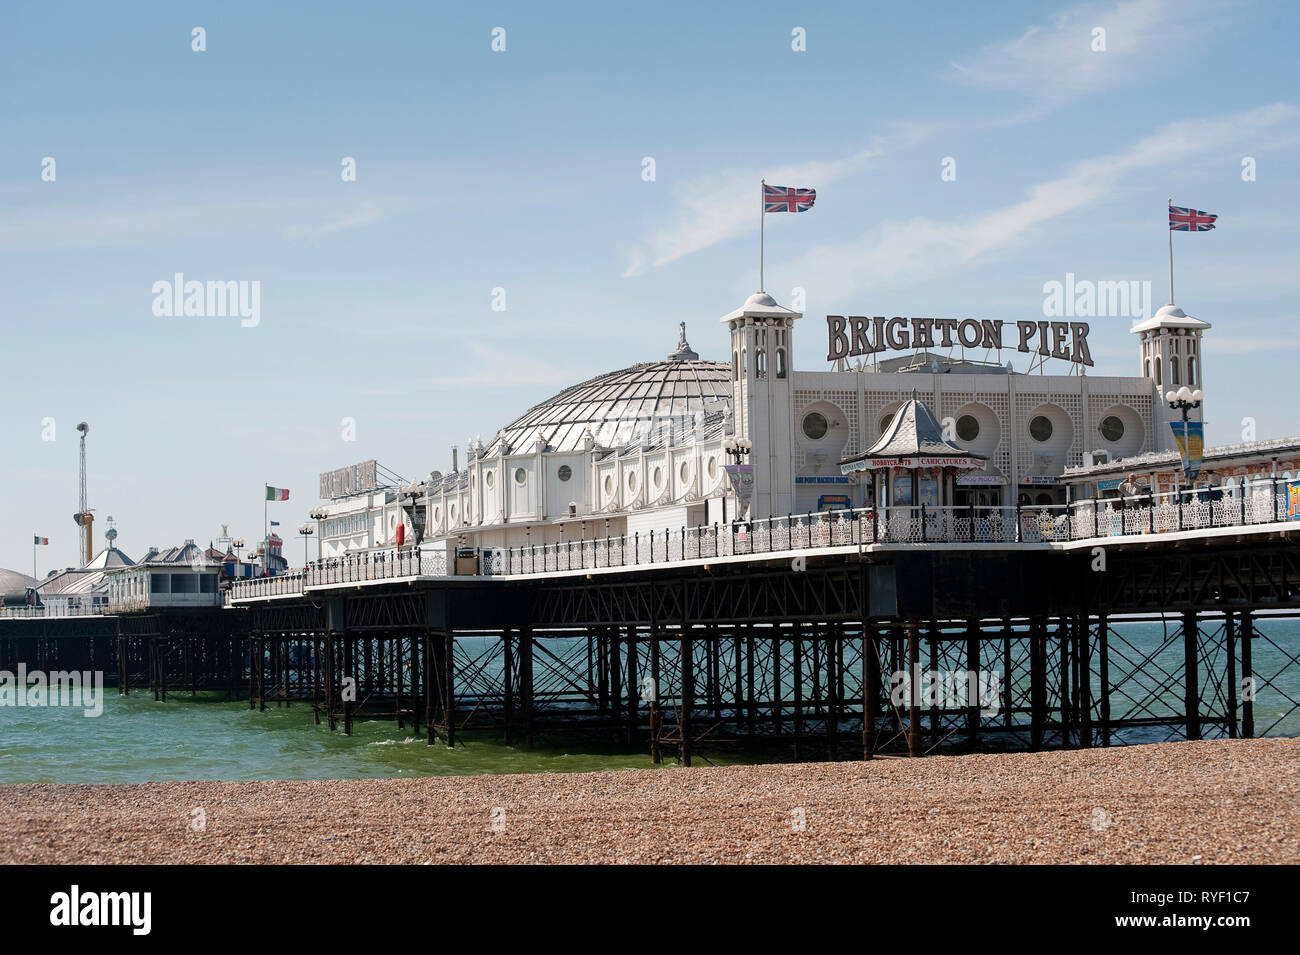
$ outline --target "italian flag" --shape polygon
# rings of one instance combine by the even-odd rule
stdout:
[[[49,541],[48,537],[34,536],[34,545],[48,545]]]
[[[266,501],[288,501],[290,494],[289,489],[276,488],[268,485],[266,488]]]

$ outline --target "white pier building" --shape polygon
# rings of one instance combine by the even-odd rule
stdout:
[[[349,481],[314,510],[323,558],[419,541],[485,550],[656,532],[732,521],[740,515],[726,465],[740,462],[754,467],[750,519],[873,505],[876,488],[888,497],[881,505],[949,505],[999,509],[1066,504],[1065,471],[1173,449],[1170,409],[1160,395],[1170,387],[1201,387],[1203,323],[1170,304],[1130,330],[1137,336],[1135,377],[1091,375],[1086,324],[1020,321],[1002,342],[1001,322],[827,316],[828,369],[803,371],[793,364],[795,336],[808,333],[803,315],[758,292],[721,319],[712,346],[725,360],[704,360],[688,345],[683,322],[677,347],[667,357],[608,372],[564,389],[466,450],[465,458],[413,485],[382,487],[378,481]],[[914,394],[943,428],[945,440],[981,464],[956,473],[912,461],[913,480],[895,485],[840,466],[880,442],[895,414]],[[1018,373],[1003,351],[1029,355]]]

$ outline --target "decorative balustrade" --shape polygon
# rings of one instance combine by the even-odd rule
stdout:
[[[105,605],[92,606],[61,607],[37,606],[26,605],[0,608],[0,619],[4,619],[84,617],[99,616],[108,613],[116,612]]]
[[[1288,519],[1288,488],[1261,482],[1242,495],[1209,499],[1203,491],[1031,507],[945,507],[911,506],[806,514],[751,521],[671,529],[611,537],[471,551],[479,576],[516,576],[671,563],[727,557],[887,544],[981,544],[1044,543],[1197,530],[1267,523]],[[280,576],[237,581],[229,589],[226,600],[299,594],[306,588],[399,578],[442,577],[456,573],[445,547],[369,551],[328,559]]]

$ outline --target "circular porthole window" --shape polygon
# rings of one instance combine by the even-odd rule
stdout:
[[[663,473],[661,467],[656,466],[653,470],[652,474],[652,478],[655,489],[657,490],[661,488],[663,483]]]
[[[818,440],[825,436],[829,427],[824,415],[818,412],[812,412],[804,417],[802,425],[803,434],[811,440]]]
[[[561,465],[557,472],[558,479],[562,482],[566,482],[570,480],[572,476],[572,470],[570,466],[566,465]]]
[[[614,485],[613,475],[606,475],[603,482],[604,493],[608,496],[613,495]]]
[[[710,481],[716,480],[717,476],[717,460],[713,457],[709,457],[707,464],[707,473]]]
[[[1030,420],[1029,427],[1030,434],[1033,439],[1041,443],[1049,441],[1053,434],[1053,427],[1052,423],[1046,416],[1038,415]]]
[[[490,489],[494,487],[494,472],[488,470],[485,474],[485,486]]]
[[[682,483],[686,483],[689,479],[689,462],[682,462],[679,469],[679,477]]]
[[[1123,421],[1117,416],[1111,415],[1104,418],[1101,423],[1100,428],[1103,437],[1110,442],[1118,442],[1123,438],[1125,431]]]
[[[635,472],[629,472],[627,476],[627,488],[630,493],[635,493],[637,488],[637,476]]]
[[[980,428],[978,420],[973,415],[963,415],[956,421],[956,433],[958,438],[963,441],[968,442],[974,441],[978,436],[980,432]]]
[[[515,482],[519,485],[525,485],[527,478],[527,471],[521,467],[515,470],[514,475]]]

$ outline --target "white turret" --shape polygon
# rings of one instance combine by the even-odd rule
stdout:
[[[1184,386],[1194,390],[1202,389],[1202,332],[1211,327],[1210,323],[1189,316],[1176,305],[1166,304],[1151,317],[1133,326],[1130,331],[1139,336],[1141,375],[1153,383],[1157,393],[1156,421],[1159,432],[1159,447],[1166,449],[1174,447],[1172,433],[1164,422],[1181,420],[1181,412],[1170,408],[1164,397],[1167,391],[1177,391]],[[1189,412],[1189,420],[1203,421],[1204,407],[1203,401],[1201,406]]]
[[[752,516],[758,518],[787,513],[793,508],[793,473],[790,423],[793,417],[793,394],[791,385],[792,341],[794,322],[803,314],[781,306],[767,293],[759,292],[750,296],[742,307],[722,317],[719,322],[728,325],[731,337],[733,430],[735,438],[751,442],[747,463],[755,465],[755,483]]]

